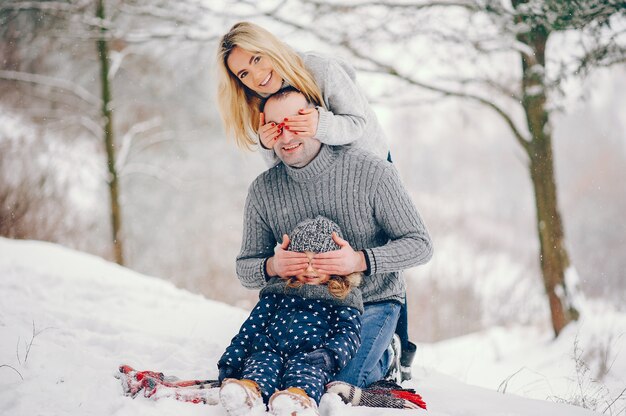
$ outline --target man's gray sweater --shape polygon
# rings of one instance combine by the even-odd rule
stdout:
[[[307,166],[297,169],[281,163],[258,176],[250,186],[245,206],[243,239],[241,250],[236,263],[237,274],[243,286],[252,289],[260,289],[266,285],[265,260],[273,255],[276,244],[302,220],[320,215],[328,217],[337,223],[342,230],[344,239],[348,241],[354,250],[364,250],[370,272],[364,276],[361,286],[364,303],[383,301],[404,301],[405,285],[399,271],[425,263],[431,258],[433,250],[430,237],[418,212],[401,182],[394,166],[368,152],[356,148],[322,145],[320,152]]]

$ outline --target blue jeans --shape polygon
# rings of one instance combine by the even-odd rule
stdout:
[[[361,346],[350,362],[335,376],[334,380],[341,381],[360,387],[366,387],[372,383],[381,379],[385,376],[390,365],[390,357],[386,351],[391,342],[397,323],[401,305],[395,302],[382,302],[364,306],[364,312],[362,319]]]

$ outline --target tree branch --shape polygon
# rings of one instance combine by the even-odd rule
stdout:
[[[36,74],[23,72],[4,70],[0,70],[0,79],[3,79],[17,81],[47,86],[60,89],[70,93],[91,105],[97,106],[101,106],[101,100],[79,85],[69,81],[57,78]]]
[[[81,2],[73,4],[69,2],[51,1],[23,1],[7,3],[0,5],[0,11],[24,11],[28,10],[49,11],[75,12],[83,10],[91,4],[91,0],[84,0]]]
[[[192,182],[179,178],[173,175],[165,170],[160,168],[157,166],[145,163],[132,162],[134,163],[129,163],[120,171],[119,176],[123,177],[134,174],[140,174],[152,177],[169,185],[176,190],[189,191],[193,191],[197,190],[198,185],[193,184],[200,182],[200,178]]]
[[[315,0],[305,0],[304,2],[320,7],[327,7],[336,10],[352,10],[360,8],[381,6],[382,7],[400,9],[415,9],[413,10],[441,7],[459,7],[474,11],[480,10],[480,6],[473,1],[444,1],[446,0],[409,3],[408,2],[378,1],[374,0],[348,4]]]
[[[393,66],[383,63],[375,59],[370,55],[364,54],[346,41],[340,44],[355,56],[374,65],[381,73],[389,74],[410,84],[421,88],[447,96],[470,99],[484,105],[493,110],[502,118],[509,127],[518,143],[522,146],[527,153],[530,152],[529,140],[526,139],[517,127],[511,117],[499,106],[493,102],[487,99],[474,94],[456,91],[428,84],[399,73]],[[311,29],[275,15],[267,15],[279,22],[293,27],[299,30],[305,31],[313,34],[322,40],[330,43],[334,43],[332,39]]]
[[[122,139],[122,144],[116,162],[116,167],[119,171],[125,165],[134,139],[137,135],[159,126],[161,122],[160,117],[153,117],[155,118],[134,124],[124,135]]]

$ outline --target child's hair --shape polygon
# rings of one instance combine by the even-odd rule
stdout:
[[[221,39],[217,50],[218,89],[217,93],[218,105],[225,128],[227,134],[233,137],[239,146],[248,149],[257,144],[252,138],[256,135],[259,120],[260,106],[263,99],[255,92],[245,86],[228,68],[227,60],[233,49],[237,46],[253,54],[261,54],[270,60],[275,71],[284,80],[304,94],[308,101],[318,106],[324,106],[321,92],[312,75],[306,68],[302,59],[294,50],[271,33],[259,26],[249,22],[238,22]]]
[[[357,272],[344,276],[332,275],[326,284],[331,295],[342,300],[347,296],[351,289],[360,286],[362,274]],[[291,277],[287,283],[287,287],[298,288],[305,284],[299,281],[298,281],[296,277]]]

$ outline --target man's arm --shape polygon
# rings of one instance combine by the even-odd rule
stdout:
[[[250,188],[244,210],[244,222],[242,244],[241,249],[236,261],[236,269],[238,277],[244,287],[251,289],[259,289],[265,286],[266,281],[271,277],[279,276],[285,278],[302,273],[308,265],[308,257],[303,253],[287,251],[289,240],[287,235],[283,235],[283,241],[278,247],[273,232],[268,224],[268,220],[262,214],[263,210],[259,206],[258,192],[264,192],[256,188],[254,182]]]
[[[389,165],[381,179],[376,187],[373,197],[373,203],[376,220],[383,229],[389,238],[388,242],[381,246],[362,250],[367,257],[370,267],[369,274],[393,272],[407,269],[428,262],[433,254],[433,248],[432,241],[419,213],[402,183],[395,167]]]
[[[365,272],[366,275],[398,271],[426,263],[432,256],[433,251],[431,239],[415,206],[400,180],[396,169],[389,164],[375,188],[372,202],[376,220],[389,238],[388,242],[381,246],[357,251],[353,250],[349,243],[335,235],[333,239],[340,246],[340,250],[317,254],[312,261],[312,266],[320,272],[330,274],[345,275],[355,272]]]
[[[276,242],[272,231],[262,214],[258,203],[257,190],[254,183],[250,186],[244,209],[243,233],[241,249],[236,261],[236,270],[238,278],[243,286],[250,289],[259,289],[265,286],[266,281],[265,260],[273,255]]]

